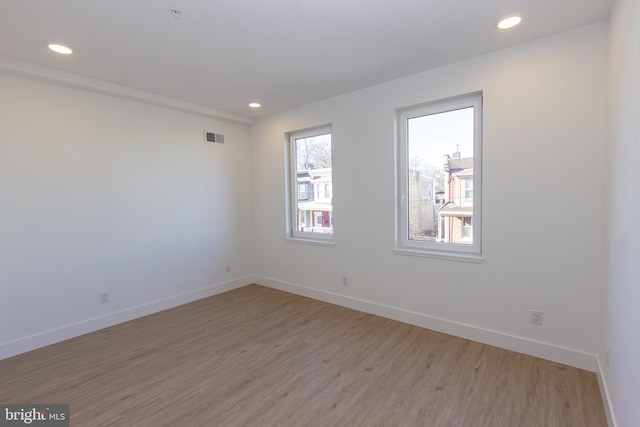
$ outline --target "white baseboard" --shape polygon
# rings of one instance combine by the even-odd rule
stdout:
[[[234,289],[254,283],[255,276],[243,277],[161,299],[97,317],[91,318],[22,338],[0,344],[0,360],[85,334],[171,308]]]
[[[26,337],[0,344],[0,360],[144,316],[221,293],[248,285],[253,283],[384,317],[467,339],[583,369],[596,373],[609,427],[617,427],[610,396],[600,360],[597,356],[579,351],[473,326],[352,297],[260,276],[246,276],[240,278],[154,301],[46,331]]]
[[[595,355],[576,350],[482,328],[470,325],[430,316],[374,302],[281,281],[262,276],[255,276],[255,283],[272,288],[346,307],[387,318],[411,324],[444,333],[544,359],[590,371],[597,372],[598,367]]]
[[[598,369],[596,373],[604,407],[606,418],[607,416],[607,422],[609,427],[617,427],[617,423],[613,409],[612,403],[606,380],[600,358],[597,355],[596,357]]]

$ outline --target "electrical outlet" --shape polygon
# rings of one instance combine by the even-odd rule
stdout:
[[[531,324],[537,325],[541,326],[543,323],[543,312],[539,310],[531,310]]]
[[[109,303],[109,292],[100,292],[100,303],[102,304]]]
[[[342,285],[344,286],[348,286],[348,278],[346,276],[342,276]]]
[[[607,345],[605,347],[605,361],[607,368],[609,368],[610,360],[610,347],[611,346]]]
[[[229,264],[227,265],[226,266],[226,273],[230,273],[231,271],[231,265]]]

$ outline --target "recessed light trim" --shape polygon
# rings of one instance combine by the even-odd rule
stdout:
[[[57,53],[65,55],[69,55],[73,53],[73,50],[67,46],[61,44],[55,43],[50,43],[48,46],[49,49]]]
[[[249,107],[254,108],[260,108],[261,106],[261,104],[257,102],[251,102],[250,104],[249,102]]]
[[[512,28],[520,24],[522,20],[522,17],[517,15],[513,15],[505,18],[500,21],[497,25],[498,28],[503,30]]]

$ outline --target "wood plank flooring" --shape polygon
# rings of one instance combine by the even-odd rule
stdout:
[[[563,426],[607,426],[595,374],[589,372],[256,285],[251,285],[7,359],[0,362],[0,403],[70,403],[71,426],[466,426]]]

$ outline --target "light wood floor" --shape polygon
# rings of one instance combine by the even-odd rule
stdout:
[[[491,427],[508,426],[606,426],[606,421],[595,375],[592,373],[256,285],[252,285],[0,361],[0,403],[70,403],[71,426],[485,426]]]

